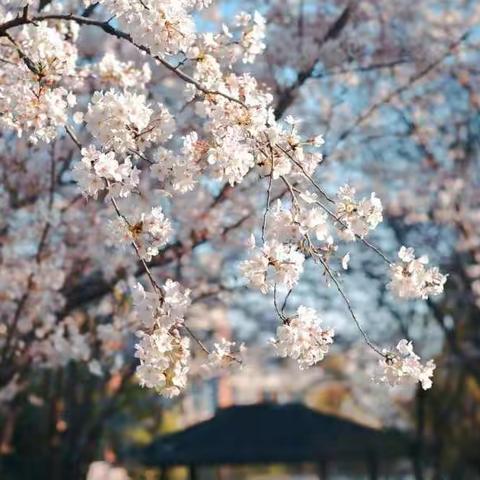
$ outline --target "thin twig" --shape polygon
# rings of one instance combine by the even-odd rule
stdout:
[[[273,295],[273,301],[275,310],[279,318],[284,322],[288,319],[287,318],[279,308],[278,306],[277,297],[277,285],[275,282],[274,286]]]
[[[315,181],[308,173],[300,162],[299,162],[287,151],[280,145],[276,143],[276,147],[278,148],[301,170],[304,175],[323,197],[329,202],[334,203],[333,199],[331,199],[328,195]]]
[[[67,125],[65,127],[66,132],[69,136],[80,151],[82,150],[82,146],[72,129]]]
[[[269,211],[270,205],[270,199],[272,186],[273,174],[273,163],[272,165],[272,170],[269,177],[269,181],[266,198],[266,202],[265,209],[263,217],[262,230],[262,241],[265,242],[265,237],[267,222],[267,216]]]
[[[131,244],[148,277],[151,284],[155,291],[160,294],[160,297],[163,298],[163,290],[158,284],[149,268],[141,254],[138,246],[132,238]],[[110,200],[118,217],[122,219],[126,223],[129,228],[131,225],[127,218],[125,216],[120,210],[116,201],[113,197],[110,197]],[[108,182],[106,186],[109,186]]]
[[[210,352],[208,348],[205,345],[194,333],[186,324],[184,324],[182,325],[185,330],[207,355],[211,353]]]
[[[293,292],[293,288],[291,288],[288,292],[285,297],[282,306],[281,311],[283,314],[285,310],[287,305],[288,300],[292,292]]]
[[[340,284],[328,265],[320,254],[315,257],[320,261],[328,275],[333,282],[337,290],[344,301],[351,316],[354,321],[355,325],[362,335],[367,345],[377,353],[383,357],[385,356],[378,347],[373,344],[366,333],[361,326],[354,312],[350,302],[348,298],[344,292]]]

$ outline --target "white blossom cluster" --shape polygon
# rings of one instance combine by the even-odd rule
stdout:
[[[137,332],[139,340],[136,346],[136,357],[141,361],[136,372],[142,386],[155,389],[164,396],[170,397],[178,395],[185,387],[189,369],[190,347],[189,338],[181,336],[179,330],[183,325],[185,315],[190,303],[190,291],[182,288],[178,283],[168,279],[161,289],[161,295],[157,292],[147,292],[141,284],[137,284],[133,291],[134,301],[137,316],[141,323],[142,329]]]
[[[76,97],[66,88],[69,78],[74,76],[77,53],[75,45],[69,41],[64,40],[63,35],[54,28],[47,27],[45,23],[41,23],[37,26],[28,25],[23,28],[18,38],[18,50],[13,46],[0,46],[0,53],[3,60],[0,72],[0,126],[16,131],[19,137],[25,132],[32,142],[44,141],[49,142],[56,137],[58,128],[66,123],[68,116],[68,109],[76,104]]]
[[[284,323],[277,328],[276,338],[272,341],[280,357],[289,357],[297,361],[301,369],[309,367],[317,363],[323,359],[333,341],[334,333],[333,329],[324,329],[322,326],[315,309],[303,306],[299,306],[295,315],[285,320]]]
[[[220,341],[213,344],[213,348],[209,353],[205,365],[206,371],[214,372],[228,367],[235,363],[241,363],[239,356],[243,354],[246,349],[243,343],[237,346],[236,342],[226,340],[224,337]]]
[[[226,131],[220,136],[215,136],[215,147],[210,149],[208,153],[208,162],[212,167],[213,174],[220,179],[226,179],[232,185],[241,182],[243,178],[254,165],[254,157],[248,144],[244,142],[244,132],[239,128],[231,127],[227,127]]]
[[[368,234],[369,230],[374,230],[383,219],[383,208],[380,200],[373,191],[370,198],[363,198],[358,201],[355,198],[355,189],[348,185],[344,185],[339,191],[337,195],[337,208],[336,212],[340,225],[337,225],[344,239],[352,241],[355,240],[356,236],[363,238]]]
[[[264,42],[266,27],[266,22],[264,17],[256,10],[253,15],[253,16],[245,12],[240,13],[236,18],[236,22],[237,26],[242,27],[243,31],[239,43],[243,50],[243,63],[253,63],[256,57],[263,52],[266,46]]]
[[[125,62],[121,61],[113,52],[107,52],[100,61],[91,67],[91,73],[97,84],[99,89],[104,89],[116,87],[122,90],[127,90],[132,89],[137,90],[141,90],[145,88],[145,84],[151,80],[151,70],[148,63],[144,63],[141,69],[136,68],[133,62],[129,61]]]
[[[312,255],[327,255],[336,250],[331,229],[325,209],[320,208],[317,195],[305,191],[297,196],[289,206],[278,200],[271,206],[266,214],[265,223],[264,242],[262,246],[256,247],[253,239],[251,259],[244,261],[240,268],[252,287],[257,288],[264,293],[271,291],[276,283],[291,288],[296,285],[302,272],[305,253],[304,242],[308,241],[307,252]],[[336,231],[343,240],[348,229],[348,240],[358,235],[363,237],[371,229],[375,228],[382,218],[380,201],[373,193],[370,199],[363,199],[359,202],[355,202],[352,188],[343,186],[338,195],[342,200],[337,205],[337,213],[334,217],[345,224],[347,228],[342,227]],[[318,248],[313,246],[312,238],[324,243]],[[288,175],[287,171],[281,175]],[[335,221],[337,228],[339,221]],[[349,261],[342,261],[343,265]]]
[[[153,142],[160,143],[169,139],[175,127],[175,121],[164,105],[158,104],[155,111],[147,105],[145,95],[135,93],[128,91],[119,92],[111,89],[106,92],[97,92],[93,95],[84,118],[88,130],[102,145],[105,150],[113,150],[119,153],[123,153],[127,151],[141,151]]]
[[[377,381],[383,383],[387,383],[392,386],[398,385],[403,383],[420,382],[424,391],[432,387],[432,377],[436,366],[433,360],[429,360],[426,364],[422,364],[418,355],[414,353],[412,342],[402,339],[398,343],[394,352],[389,352],[384,349],[384,357],[380,361],[382,372]]]
[[[139,170],[132,163],[130,157],[125,157],[123,163],[119,164],[114,151],[103,153],[98,150],[92,145],[81,150],[82,157],[81,161],[76,163],[72,170],[72,175],[74,179],[78,184],[85,196],[90,196],[96,198],[99,191],[107,188],[111,196],[128,197],[131,193],[139,184]]]
[[[198,112],[208,120],[208,146],[205,150],[204,160],[206,170],[215,178],[228,181],[232,185],[240,183],[249,171],[255,164],[257,149],[257,139],[268,133],[267,123],[274,122],[270,106],[272,95],[259,91],[256,81],[249,75],[236,76],[232,73],[223,79],[219,79],[217,88],[234,98],[242,99],[242,104],[221,96],[207,96]],[[204,83],[204,73],[197,68],[196,77],[200,82]]]
[[[198,182],[199,176],[201,172],[200,160],[206,145],[198,140],[198,136],[196,132],[192,132],[183,137],[183,146],[179,154],[175,154],[167,149],[162,148],[158,150],[154,159],[155,163],[151,167],[152,174],[156,178],[163,184],[165,188],[172,192],[185,193],[194,189]]]
[[[60,31],[47,26],[45,22],[36,26],[28,25],[23,28],[21,40],[21,46],[24,54],[33,65],[32,66],[37,73],[31,71],[30,74],[35,79],[47,84],[51,84],[59,81],[65,76],[73,76],[76,72],[76,64],[78,55],[77,50],[74,44],[65,40],[64,34]]]
[[[136,372],[142,386],[155,389],[164,396],[171,397],[178,395],[186,386],[190,354],[190,343],[188,337],[181,337],[177,330],[170,332],[164,329],[157,329],[151,334],[147,334],[139,330],[139,340],[135,347],[136,351],[135,356],[139,359],[140,364],[137,368]]]
[[[420,298],[425,299],[442,293],[447,276],[440,273],[437,267],[426,268],[429,261],[427,256],[415,257],[414,249],[402,246],[398,253],[400,262],[396,263],[391,266],[391,280],[387,287],[398,297],[404,299]]]
[[[28,84],[22,83],[5,87],[0,87],[0,121],[2,126],[16,130],[19,136],[24,132],[30,132],[30,138],[32,142],[42,141],[49,142],[55,138],[57,133],[57,128],[65,124],[67,120],[67,108],[72,105],[69,98],[74,98],[62,87],[50,90],[40,88],[37,92],[33,92]]]
[[[262,53],[265,49],[266,22],[264,17],[256,10],[253,15],[246,12],[241,12],[235,17],[233,26],[222,25],[222,32],[216,33],[209,32],[199,34],[195,43],[188,51],[188,56],[198,62],[198,71],[205,80],[204,85],[210,88],[221,78],[221,63],[230,66],[241,60],[244,63],[253,63],[256,57]]]
[[[138,249],[139,254],[142,259],[149,261],[158,254],[161,248],[165,246],[172,233],[172,228],[170,220],[165,216],[161,207],[153,207],[149,213],[139,212],[131,216],[128,222],[125,217],[117,217],[109,223],[109,227],[112,244],[118,244],[128,246],[134,243]]]
[[[277,200],[273,206],[269,209],[267,216],[267,225],[270,225],[266,233],[266,238],[276,240],[283,243],[300,242],[305,234],[313,234],[317,240],[333,242],[330,233],[330,227],[327,220],[327,215],[325,211],[316,206],[312,206],[300,201],[292,208],[288,208],[283,205],[281,200]]]
[[[237,75],[233,73],[222,74],[221,61],[211,44],[204,37],[205,51],[198,51],[195,58],[196,66],[193,77],[204,87],[221,93],[204,95],[203,102],[196,105],[196,113],[206,119],[205,128],[206,136],[202,139],[197,132],[191,132],[184,137],[184,144],[180,154],[164,148],[158,150],[152,170],[161,182],[167,181],[167,190],[171,184],[174,191],[183,193],[193,189],[199,174],[206,174],[223,181],[227,181],[232,185],[242,182],[245,177],[256,165],[263,175],[272,174],[276,180],[282,175],[290,174],[299,176],[305,172],[310,175],[322,158],[319,153],[311,150],[320,146],[323,140],[321,136],[303,143],[298,133],[295,124],[290,121],[283,125],[275,121],[271,107],[272,95],[259,89],[256,80],[248,74]],[[186,85],[193,98],[199,93],[195,85]]]
[[[247,279],[252,287],[257,288],[265,294],[272,290],[277,283],[286,287],[291,288],[297,283],[300,276],[303,271],[304,255],[292,244],[282,244],[275,240],[270,240],[260,247],[253,246],[252,258],[243,262],[240,267],[243,274]]]
[[[140,320],[145,328],[150,329],[156,327],[164,328],[168,330],[175,325],[181,325],[190,303],[190,290],[182,288],[179,283],[168,279],[162,287],[162,298],[156,293],[146,291],[141,284],[138,283],[133,290],[133,299],[137,316]]]
[[[264,175],[272,175],[273,179],[277,179],[289,175],[297,179],[311,178],[317,167],[322,161],[323,157],[319,149],[324,141],[321,135],[308,139],[303,139],[298,129],[299,120],[288,114],[283,123],[274,122],[269,117],[267,121],[270,126],[265,133],[268,137],[266,148],[262,148],[262,156],[260,164],[261,170]],[[271,152],[269,149],[272,145],[276,147]]]
[[[192,8],[196,6],[196,2],[191,0],[164,0],[160,1],[154,0],[103,0],[99,3],[116,16],[123,30],[130,34],[135,43],[147,47],[154,56],[174,55],[182,51],[187,51],[195,40],[195,24],[191,14]],[[202,1],[203,5],[210,3]]]

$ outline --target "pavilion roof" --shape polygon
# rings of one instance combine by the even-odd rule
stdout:
[[[219,410],[213,418],[190,427],[182,431],[160,437],[142,451],[141,456],[143,465],[202,465],[315,462],[328,459],[347,460],[369,456],[394,457],[403,457],[409,455],[411,444],[405,435],[397,431],[373,429],[343,418],[314,411],[301,404],[257,404],[245,406],[236,406]]]

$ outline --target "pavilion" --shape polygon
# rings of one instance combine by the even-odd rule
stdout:
[[[190,427],[182,431],[160,437],[141,451],[140,460],[143,465],[161,468],[164,473],[170,466],[188,466],[191,480],[198,479],[198,468],[203,466],[277,464],[297,464],[312,463],[318,466],[319,478],[326,479],[330,465],[345,461],[364,461],[369,479],[379,479],[379,462],[386,464],[399,459],[411,459],[413,445],[407,436],[397,431],[373,429],[337,416],[319,413],[300,404],[281,405],[264,403],[244,406],[235,406],[219,410],[213,418]]]

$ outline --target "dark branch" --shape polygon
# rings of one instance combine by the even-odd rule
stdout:
[[[284,90],[278,100],[276,109],[275,110],[275,118],[280,118],[293,102],[297,90],[304,84],[307,79],[311,78],[314,74],[316,66],[318,62],[318,58],[316,58],[309,67],[302,71],[300,71],[295,82],[291,86]],[[320,42],[320,50],[326,42],[336,39],[341,33],[347,24],[353,8],[353,3],[348,3],[342,12],[336,20],[330,27],[325,35]]]

